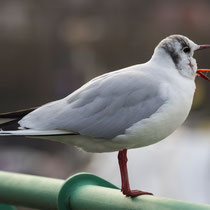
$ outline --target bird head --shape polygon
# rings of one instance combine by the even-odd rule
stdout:
[[[196,44],[192,41],[186,37],[181,35],[172,35],[162,40],[158,45],[155,50],[154,55],[155,57],[155,54],[161,54],[162,58],[167,62],[167,61],[175,67],[182,76],[193,79],[195,78],[197,71],[197,64],[195,59],[193,58],[194,52],[200,50],[210,48],[210,45],[200,45]]]

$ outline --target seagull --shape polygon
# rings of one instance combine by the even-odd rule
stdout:
[[[131,190],[130,187],[127,166],[127,150],[147,146],[159,142],[168,136],[178,128],[186,119],[190,111],[196,86],[195,85],[195,79],[198,74],[206,79],[205,75],[201,72],[206,70],[197,71],[197,65],[196,61],[193,57],[194,52],[200,50],[210,48],[210,45],[198,45],[186,37],[181,35],[171,35],[162,40],[156,47],[150,60],[145,63],[132,66],[101,75],[91,80],[65,98],[52,102],[46,104],[37,108],[33,108],[0,114],[0,136],[24,136],[34,138],[47,139],[73,145],[88,152],[98,153],[107,152],[119,151],[118,158],[122,184],[121,191],[126,196],[134,197],[140,195],[147,194],[152,195],[152,193],[136,190]],[[12,124],[17,124],[18,128],[8,129]]]

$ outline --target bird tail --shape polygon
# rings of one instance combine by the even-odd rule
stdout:
[[[76,135],[78,134],[69,131],[61,130],[41,130],[27,129],[23,129],[21,130],[10,130],[4,131],[6,130],[0,130],[0,136],[24,136],[33,137],[37,136],[35,137],[50,136],[55,136],[72,135]]]
[[[23,117],[37,108],[38,107],[33,107],[35,108],[31,108],[17,111],[13,112],[4,113],[0,114],[0,136],[26,136],[31,137],[52,136],[71,135],[78,135],[78,134],[73,132],[62,130],[43,130],[27,129],[23,129],[19,128],[19,126],[18,121],[22,119]]]
[[[11,112],[3,113],[0,114],[0,129],[3,129],[4,128],[15,124],[26,115],[36,109],[38,107],[35,107],[27,109]]]

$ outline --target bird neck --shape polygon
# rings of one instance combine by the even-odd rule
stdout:
[[[150,62],[154,62],[157,65],[159,65],[166,68],[176,68],[176,67],[170,55],[167,53],[166,52],[163,48],[156,48],[150,60]]]

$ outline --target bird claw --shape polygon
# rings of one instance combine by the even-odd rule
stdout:
[[[134,197],[142,195],[154,195],[151,193],[138,190],[129,190],[127,191],[122,191],[122,193],[128,197]]]

